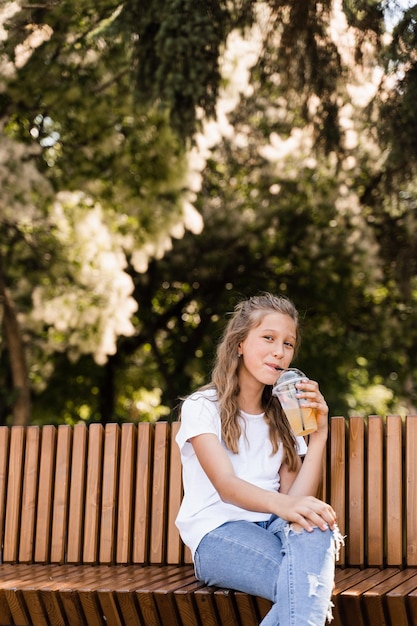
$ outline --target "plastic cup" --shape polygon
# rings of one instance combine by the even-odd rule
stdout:
[[[314,409],[304,406],[307,401],[305,399],[296,397],[298,391],[295,385],[300,381],[307,378],[305,374],[298,369],[292,368],[282,373],[274,385],[272,391],[273,395],[277,396],[290,424],[293,431],[296,436],[305,436],[317,430],[317,423]]]

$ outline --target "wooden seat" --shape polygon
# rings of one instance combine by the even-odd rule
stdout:
[[[181,462],[175,439],[179,424],[157,423],[60,426],[0,427],[0,625],[33,626],[221,626],[256,626],[272,606],[269,601],[231,590],[208,587],[195,579],[189,550],[183,546],[174,522],[182,497]],[[320,495],[336,508],[341,532],[347,536],[337,568],[333,597],[335,626],[408,625],[417,624],[417,416],[400,417],[395,415],[384,418],[377,416],[331,419],[327,456],[323,465],[323,478]]]

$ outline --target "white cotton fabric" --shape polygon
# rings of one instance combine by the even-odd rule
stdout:
[[[181,454],[183,473],[184,497],[176,521],[182,540],[190,549],[193,556],[202,538],[210,531],[229,521],[245,520],[250,521],[264,521],[269,519],[270,513],[248,511],[237,506],[223,502],[202,468],[195,454],[194,449],[189,440],[195,436],[208,433],[215,434],[221,442],[221,425],[215,389],[207,389],[193,394],[184,401],[181,413],[181,425],[176,438]],[[242,479],[269,491],[278,491],[280,486],[279,473],[283,457],[283,450],[281,444],[276,454],[272,455],[272,447],[269,437],[269,429],[264,419],[264,413],[253,415],[242,412],[242,434],[238,443],[239,454],[234,454],[222,444],[231,461],[237,476]],[[307,448],[305,441],[302,437],[297,437],[299,455],[305,455]]]

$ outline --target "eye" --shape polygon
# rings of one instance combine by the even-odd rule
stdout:
[[[265,335],[264,338],[268,341],[273,341],[273,337],[269,335]]]
[[[294,349],[294,344],[291,342],[287,342],[289,341],[285,342],[284,341],[284,345],[293,349]]]

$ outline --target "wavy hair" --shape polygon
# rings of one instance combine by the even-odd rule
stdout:
[[[218,345],[216,357],[212,373],[211,382],[207,387],[212,387],[216,388],[222,427],[222,437],[227,447],[234,453],[238,453],[238,440],[242,433],[242,427],[239,419],[240,413],[238,404],[239,386],[238,372],[240,361],[238,354],[238,345],[248,337],[249,331],[259,325],[266,314],[276,312],[290,316],[296,324],[297,333],[295,349],[299,347],[299,315],[294,305],[286,296],[277,296],[267,293],[252,297],[237,304]],[[295,471],[297,464],[296,439],[278,400],[272,393],[272,386],[266,385],[261,399],[262,405],[269,428],[270,438],[274,454],[278,448],[281,441],[284,449],[284,458],[290,470]]]

